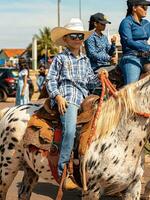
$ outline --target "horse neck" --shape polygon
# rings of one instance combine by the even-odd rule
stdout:
[[[130,117],[125,120],[125,113],[121,118],[116,128],[112,130],[107,134],[101,137],[97,138],[92,142],[86,155],[85,160],[89,160],[92,157],[97,157],[98,155],[104,157],[105,153],[110,154],[117,155],[123,152],[123,156],[127,155],[132,158],[134,155],[135,157],[135,162],[137,158],[138,159],[141,154],[141,153],[149,135],[150,131],[150,120],[149,118],[145,118],[137,115],[130,115]]]
[[[122,120],[122,124],[126,126],[125,129],[129,126],[128,123],[130,120],[134,122],[132,123],[137,123],[136,125],[138,128],[138,124],[143,118],[145,122],[145,116],[140,114],[144,113],[142,112],[149,113],[150,113],[150,99],[149,101],[150,93],[150,77],[146,77],[146,78],[137,82],[138,83],[131,84],[125,87],[125,88],[118,92],[117,98],[110,98],[107,102],[103,104],[98,120],[97,119],[96,131],[94,136],[93,139],[96,139],[106,137],[110,134],[112,130],[116,130],[120,123],[120,128],[121,126],[121,122]],[[134,117],[136,118],[136,122],[134,121]],[[141,126],[145,124],[143,122],[143,124]],[[149,124],[149,119],[148,122]]]

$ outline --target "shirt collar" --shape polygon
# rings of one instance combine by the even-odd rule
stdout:
[[[95,30],[93,33],[94,36],[101,37],[103,36],[103,32],[102,35],[99,35]]]
[[[70,49],[66,47],[66,50],[65,48],[64,53],[70,56],[73,56],[74,58],[74,56],[70,50],[68,50]],[[80,53],[78,60],[79,59],[86,58],[86,55],[81,52]]]
[[[136,21],[135,20],[133,16],[131,15],[129,16],[131,20],[135,23],[139,25],[142,25],[144,21],[142,18],[140,23],[139,23]]]

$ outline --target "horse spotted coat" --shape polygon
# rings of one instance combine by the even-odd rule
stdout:
[[[97,122],[96,133],[93,137],[90,145],[84,156],[81,160],[83,164],[81,167],[81,175],[85,166],[86,174],[87,192],[83,192],[83,199],[98,199],[103,195],[115,195],[120,192],[123,200],[140,200],[141,184],[141,178],[143,171],[141,164],[141,157],[143,148],[150,131],[150,119],[138,114],[143,112],[150,113],[150,76],[142,80],[126,87],[119,92],[118,93],[118,99],[111,98],[103,104],[101,114]],[[25,133],[28,121],[33,113],[40,108],[40,105],[34,104],[29,104],[27,105],[13,107],[3,112],[0,122],[0,157],[1,161],[0,166],[0,200],[5,200],[8,189],[19,169],[21,165],[25,173],[19,191],[18,200],[29,200],[34,186],[37,182],[39,176],[50,182],[52,176],[47,159],[41,152],[31,152],[26,148],[24,148],[22,139]]]

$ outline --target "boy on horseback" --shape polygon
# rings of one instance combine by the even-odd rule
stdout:
[[[91,84],[95,86],[100,84],[98,76],[94,75],[93,71],[90,64],[89,59],[80,51],[84,40],[88,38],[92,32],[88,31],[84,31],[82,23],[80,19],[76,18],[72,18],[68,24],[64,27],[58,27],[54,28],[51,32],[51,38],[54,43],[61,46],[65,46],[65,50],[57,55],[53,60],[48,72],[47,79],[47,90],[51,99],[51,106],[57,104],[60,115],[62,126],[63,135],[58,166],[58,174],[61,178],[64,168],[65,164],[67,165],[69,162],[71,153],[73,148],[76,129],[77,115],[78,109],[83,100],[89,93],[88,86]],[[73,186],[72,188],[76,188],[77,186],[73,180],[73,179],[69,177],[68,180]]]

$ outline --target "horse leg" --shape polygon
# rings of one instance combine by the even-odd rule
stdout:
[[[141,180],[140,179],[138,180],[134,180],[132,184],[131,183],[128,189],[127,189],[123,196],[123,200],[140,200],[141,188]]]
[[[20,150],[16,150],[14,149],[12,150],[8,149],[3,145],[2,149],[1,147],[0,162],[1,160],[0,165],[0,200],[4,200],[6,199],[6,195],[9,188],[15,177],[16,176],[19,169],[20,162],[22,155]]]
[[[38,178],[39,178],[37,174],[30,168],[27,165],[24,169],[24,174],[20,187],[19,185],[18,196],[18,200],[30,200],[31,194],[34,187],[37,183],[38,182]]]
[[[97,191],[91,191],[93,192],[89,191],[91,192],[87,191],[82,193],[82,200],[100,200],[100,191],[99,190]]]
[[[144,194],[142,195],[142,199],[147,200],[149,200],[150,190],[150,180],[146,185],[144,190]]]

